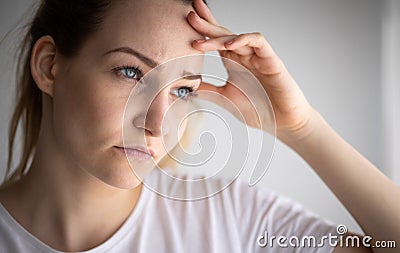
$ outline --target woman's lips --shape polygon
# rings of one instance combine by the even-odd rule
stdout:
[[[151,159],[152,158],[152,154],[151,150],[148,150],[143,147],[139,146],[137,147],[116,147],[119,151],[126,155],[131,159],[140,160],[142,161]]]

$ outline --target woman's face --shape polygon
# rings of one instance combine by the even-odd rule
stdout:
[[[86,171],[108,184],[121,188],[131,188],[140,183],[132,172],[132,168],[141,175],[147,173],[166,153],[163,144],[163,139],[180,137],[184,129],[169,129],[167,120],[162,124],[163,118],[170,105],[176,103],[176,106],[185,106],[185,99],[179,99],[191,91],[188,86],[196,90],[200,84],[200,79],[179,81],[171,84],[165,89],[160,90],[155,98],[150,96],[155,94],[146,90],[156,90],[165,85],[161,82],[159,87],[142,87],[141,91],[129,97],[138,80],[157,64],[182,56],[201,53],[191,47],[191,42],[202,37],[190,27],[186,20],[186,15],[194,8],[180,1],[136,0],[116,3],[106,14],[100,29],[90,36],[85,42],[77,55],[72,57],[61,57],[59,71],[56,76],[53,98],[53,124],[56,141],[62,150],[76,166]],[[151,158],[133,150],[136,146],[148,148],[154,154]],[[124,113],[129,98],[129,108],[124,121]],[[128,149],[129,164],[124,151],[124,144]],[[163,131],[166,126],[169,131]]]

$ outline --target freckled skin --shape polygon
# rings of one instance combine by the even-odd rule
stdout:
[[[72,58],[61,58],[60,65],[56,78],[52,109],[52,119],[56,141],[59,145],[60,151],[79,167],[107,183],[111,185],[123,188],[129,188],[138,184],[125,157],[115,150],[114,146],[121,146],[123,142],[122,131],[124,110],[131,90],[136,84],[111,70],[120,66],[138,66],[145,74],[151,68],[132,55],[121,53],[115,53],[104,56],[105,52],[120,47],[129,47],[135,50],[159,63],[181,56],[201,53],[191,47],[191,43],[194,39],[203,38],[186,21],[186,16],[192,8],[190,5],[183,5],[179,2],[147,1],[129,1],[122,5],[116,4],[106,16],[103,24],[99,30],[89,37],[78,54]],[[163,114],[170,104],[169,89],[165,89],[154,102],[147,115],[145,129],[140,123],[146,114],[144,106],[135,108],[131,113],[133,123],[125,129],[130,131],[132,142],[140,145],[147,144],[155,153],[155,162],[159,161],[165,154],[162,142],[162,136],[156,133],[160,130]],[[133,161],[132,166],[137,169],[154,167],[154,161],[142,162]]]

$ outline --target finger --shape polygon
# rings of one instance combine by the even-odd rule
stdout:
[[[255,53],[252,47],[246,46],[238,47],[233,50],[228,48],[229,44],[226,44],[230,41],[234,40],[240,36],[236,35],[226,35],[228,36],[224,36],[207,40],[194,40],[192,46],[197,50],[205,52],[218,50],[219,51],[225,51],[227,50],[232,51],[237,54],[243,56],[247,56],[252,55]]]
[[[218,25],[217,21],[216,20],[213,16],[210,10],[203,0],[194,0],[193,5],[194,8],[200,17],[214,25]]]
[[[199,91],[209,91],[219,93],[220,91],[220,87],[218,87],[214,85],[210,84],[206,82],[202,82],[199,87],[198,90]]]
[[[239,48],[239,50],[244,47],[248,47],[253,48],[255,54],[261,58],[264,58],[275,57],[276,55],[272,48],[261,33],[255,32],[256,33],[242,34],[225,43],[224,47],[229,50],[235,51],[236,52]]]
[[[208,40],[202,39],[194,40],[192,44],[194,48],[204,52],[207,51],[223,50],[227,50],[226,46],[225,48],[225,43],[237,37],[237,35],[226,35],[224,36],[207,39]]]
[[[211,23],[197,15],[195,12],[191,11],[188,15],[187,18],[188,22],[196,31],[205,36],[212,38],[228,35],[232,34],[232,32],[225,28]]]

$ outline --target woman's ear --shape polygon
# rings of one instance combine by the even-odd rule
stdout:
[[[30,66],[31,72],[33,79],[40,90],[45,93],[52,97],[54,88],[56,55],[56,46],[52,37],[48,35],[46,35],[37,40],[33,47],[31,54]]]

